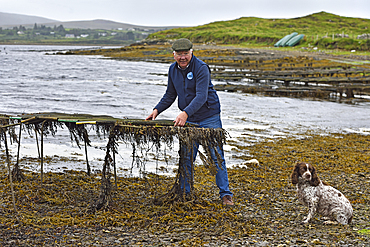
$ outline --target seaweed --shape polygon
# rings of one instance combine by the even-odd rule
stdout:
[[[90,211],[103,210],[108,210],[114,206],[112,195],[113,187],[111,181],[113,169],[115,182],[117,184],[115,161],[115,155],[118,154],[118,143],[121,141],[132,146],[132,166],[136,165],[144,170],[147,159],[142,157],[147,157],[147,153],[154,149],[158,156],[163,145],[172,149],[175,139],[179,139],[179,166],[173,187],[166,193],[153,199],[154,204],[163,204],[180,200],[185,200],[185,193],[180,190],[179,179],[180,174],[188,179],[193,191],[193,177],[190,177],[183,165],[183,157],[188,154],[186,150],[193,150],[192,147],[197,143],[204,147],[205,154],[200,153],[200,157],[212,174],[216,173],[217,169],[215,164],[211,157],[211,151],[215,150],[217,154],[217,148],[221,148],[226,141],[227,131],[221,128],[217,129],[199,128],[193,125],[188,124],[184,127],[174,127],[172,120],[147,121],[136,119],[118,119],[107,116],[96,116],[84,114],[46,113],[36,113],[15,117],[20,121],[10,124],[11,117],[5,117],[1,118],[2,124],[1,129],[5,135],[1,140],[6,141],[5,133],[8,132],[20,145],[22,125],[30,134],[32,130],[41,135],[41,146],[39,155],[41,168],[41,182],[43,182],[43,137],[50,135],[55,136],[58,129],[66,127],[69,131],[71,140],[81,149],[81,142],[85,143],[85,151],[91,142],[85,125],[91,125],[96,131],[99,136],[103,135],[108,137],[108,141],[106,147],[106,153],[103,164],[99,198],[90,204]],[[16,178],[16,181],[22,181],[25,177],[20,171],[18,165],[20,148],[18,148],[17,162],[14,166],[13,172],[9,174]],[[87,173],[90,177],[91,173],[86,151],[87,169]],[[17,137],[15,131],[15,126],[19,125],[19,133]],[[222,163],[220,155],[217,155],[218,163]],[[194,170],[194,165],[192,160],[192,170]],[[8,153],[6,158],[10,159]]]
[[[117,188],[111,187],[112,202],[107,210],[88,211],[101,193],[101,173],[93,173],[89,177],[84,171],[46,172],[44,183],[40,185],[38,172],[25,171],[26,180],[14,184],[18,219],[13,209],[11,190],[6,170],[0,170],[0,241],[7,246],[94,246],[200,246],[204,245],[217,246],[283,246],[287,245],[306,246],[331,246],[336,245],[369,246],[370,241],[369,234],[364,234],[369,227],[369,182],[370,170],[369,149],[370,141],[368,136],[354,133],[346,134],[316,135],[307,133],[298,138],[292,137],[261,141],[250,146],[242,145],[236,147],[235,151],[242,155],[250,154],[244,159],[257,158],[260,164],[247,163],[228,168],[229,179],[235,207],[223,207],[214,184],[214,177],[203,164],[194,164],[194,197],[187,200],[166,201],[160,205],[153,204],[153,199],[159,194],[164,195],[174,186],[174,177],[151,174],[143,178],[118,176]],[[319,215],[308,225],[300,225],[301,220],[306,214],[307,208],[299,203],[296,194],[296,188],[291,184],[290,175],[295,162],[299,160],[315,164],[322,179],[341,191],[352,203],[354,210],[354,218],[351,225],[322,225],[323,220]]]

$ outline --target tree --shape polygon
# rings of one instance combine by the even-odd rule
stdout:
[[[134,40],[135,38],[135,36],[133,32],[131,31],[127,32],[128,41],[129,40]]]
[[[14,35],[14,31],[9,29],[8,30],[4,30],[6,31],[5,34],[9,36],[13,36]]]
[[[64,25],[59,25],[56,29],[55,31],[60,32],[65,32],[65,30],[63,26]]]

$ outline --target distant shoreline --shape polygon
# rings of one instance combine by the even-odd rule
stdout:
[[[274,48],[276,47],[263,47],[231,45],[213,45],[195,44],[194,47],[195,50],[220,49],[239,49],[241,50],[246,49],[259,52],[257,51],[263,52],[270,51],[277,54],[285,54],[289,56],[309,56],[318,58],[323,59],[350,59],[354,60],[365,61],[370,60],[370,55],[362,55],[357,53],[339,54],[334,53],[330,50],[322,51],[316,51],[300,49],[301,50]],[[90,46],[113,47],[122,47],[135,46],[144,44],[151,41],[144,40],[140,42],[131,42],[126,44],[122,44],[98,43],[83,42],[83,43],[57,42],[17,42],[0,42],[0,46],[3,45],[21,45],[50,46]],[[149,45],[145,47],[149,47],[153,45]],[[170,45],[167,47],[170,48]]]
[[[131,44],[132,43],[126,44],[107,44],[101,43],[96,44],[86,43],[71,43],[65,42],[67,43],[61,42],[62,43],[47,42],[43,43],[35,42],[24,42],[26,43],[18,42],[0,42],[0,46],[3,45],[25,45],[30,46],[28,45],[43,46],[123,46],[127,46]]]

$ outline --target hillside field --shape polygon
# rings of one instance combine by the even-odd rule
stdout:
[[[267,19],[252,17],[243,17],[235,20],[215,22],[200,26],[183,28],[178,28],[157,32],[149,35],[148,39],[169,39],[188,38],[194,42],[199,43],[209,43],[251,46],[249,45],[266,46],[272,46],[279,40],[285,36],[294,32],[305,35],[305,38],[298,45],[302,47],[316,47],[330,49],[338,49],[349,50],[368,51],[370,46],[370,19],[346,17],[336,15],[324,12],[321,12],[302,17],[290,19]]]

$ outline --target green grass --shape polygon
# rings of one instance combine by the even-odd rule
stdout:
[[[315,46],[328,49],[359,50],[368,51],[370,47],[370,40],[364,40],[356,39],[358,35],[370,33],[370,19],[345,17],[323,12],[319,12],[307,16],[290,19],[267,19],[252,17],[243,17],[235,20],[215,22],[195,27],[179,28],[157,32],[150,35],[149,38],[158,39],[169,39],[188,38],[194,42],[199,43],[203,43],[212,42],[220,44],[234,44],[259,45],[272,46],[279,40],[286,35],[295,32],[306,35],[304,39],[300,44],[302,46]],[[338,34],[344,34],[350,36],[347,38],[340,38],[335,36]]]
[[[370,230],[368,229],[364,229],[357,231],[361,234],[370,235]]]

